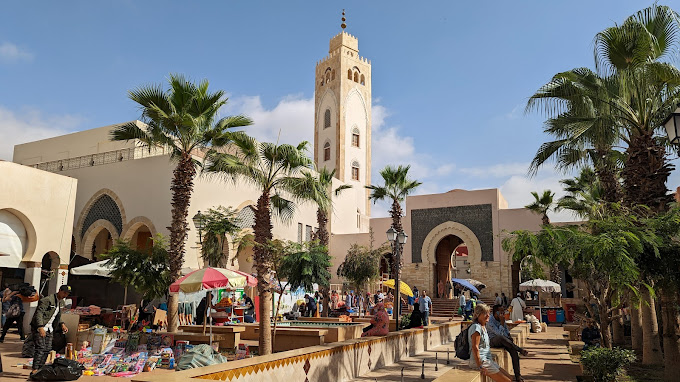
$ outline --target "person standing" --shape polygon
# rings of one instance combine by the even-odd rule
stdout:
[[[51,295],[44,297],[40,300],[31,322],[31,330],[35,345],[32,370],[31,375],[33,374],[44,365],[48,354],[52,346],[53,333],[56,327],[60,326],[64,334],[68,333],[68,329],[61,319],[60,312],[63,307],[65,298],[71,294],[71,287],[67,285],[62,285],[56,294]]]
[[[463,315],[465,314],[466,300],[465,294],[464,291],[461,291],[459,299],[460,312],[462,316]]]
[[[424,289],[421,293],[421,296],[419,300],[419,308],[422,316],[423,326],[429,326],[429,318],[432,311],[432,301]]]
[[[315,317],[316,315],[317,308],[316,304],[316,300],[313,297],[306,294],[305,297],[307,312],[308,317]]]
[[[526,307],[526,303],[521,299],[521,293],[517,293],[517,295],[511,302],[510,306],[512,310],[511,313],[511,319],[513,322],[520,321],[524,319],[523,315],[523,311]]]
[[[444,292],[446,293],[445,296],[447,299],[451,299],[452,297],[452,289],[453,289],[451,280],[450,282],[448,279],[445,284],[446,291]]]
[[[337,291],[333,290],[331,295],[330,302],[330,309],[332,310],[336,310],[337,308],[338,303],[339,299],[339,295],[338,295]]]
[[[508,301],[507,297],[503,291],[501,294],[502,300],[502,304],[504,308],[507,308],[508,306]]]
[[[444,284],[442,280],[439,280],[438,284],[437,285],[437,289],[439,299],[444,297]]]
[[[514,344],[504,320],[504,310],[502,306],[497,304],[493,308],[493,315],[490,317],[486,326],[488,333],[491,347],[496,348],[503,348],[508,351],[512,360],[513,369],[515,376],[515,381],[520,382],[524,381],[521,375],[520,369],[519,354],[526,356],[528,355],[528,351]]]
[[[351,309],[352,302],[351,299],[351,295],[346,290],[344,297],[344,299],[345,305],[347,309]]]
[[[497,292],[496,294],[495,292],[495,300],[494,305],[502,305],[502,299]]]
[[[23,302],[19,296],[19,291],[13,291],[6,296],[2,298],[3,307],[7,302],[8,307],[5,313],[5,322],[2,328],[2,333],[0,337],[0,343],[4,342],[5,337],[12,324],[16,323],[21,341],[25,339],[23,328],[23,323],[24,313]]]

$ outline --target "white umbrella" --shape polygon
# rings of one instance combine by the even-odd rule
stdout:
[[[73,275],[98,276],[106,277],[110,277],[111,270],[106,264],[109,260],[105,260],[96,262],[89,264],[71,268],[70,273]]]
[[[548,280],[538,279],[533,279],[520,284],[518,289],[521,291],[528,291],[547,292],[554,292],[561,293],[561,286],[554,282]],[[540,292],[539,294],[539,322],[542,322],[542,313],[541,309]]]

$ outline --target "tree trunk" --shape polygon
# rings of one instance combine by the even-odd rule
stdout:
[[[678,312],[676,304],[677,300],[677,292],[670,288],[663,288],[661,291],[661,306],[663,331],[664,369],[664,381],[680,381],[680,373],[675,369],[680,363],[680,338],[678,334]]]
[[[632,349],[637,353],[642,355],[643,349],[643,335],[641,323],[642,319],[641,315],[641,311],[639,308],[639,302],[635,305],[631,304],[631,308],[630,312],[631,316],[631,337]]]
[[[188,211],[191,199],[191,195],[193,190],[193,180],[196,174],[196,171],[191,154],[187,153],[182,156],[173,172],[173,178],[171,186],[172,197],[171,224],[168,228],[170,232],[169,253],[170,270],[172,282],[176,281],[181,275],[181,270],[184,260],[184,249],[188,228]],[[174,298],[171,294],[168,305],[168,331],[173,332],[177,331],[178,319],[178,296],[175,294]]]
[[[599,304],[600,329],[602,340],[602,344],[601,342],[602,347],[612,349],[611,321],[607,312],[608,308],[608,304]]]
[[[660,341],[655,307],[655,303],[648,288],[643,286],[641,289],[641,306],[642,320],[643,342],[643,364],[648,365],[659,365],[663,364],[663,354],[660,347]]]
[[[612,339],[613,341],[613,345],[618,346],[623,346],[625,343],[624,332],[623,319],[620,317],[612,320],[612,331],[613,335]],[[614,316],[621,314],[621,309],[615,309],[612,314]]]
[[[329,234],[327,229],[328,219],[327,214],[320,207],[317,211],[317,219],[318,229],[315,237],[319,240],[319,243],[329,249]],[[329,309],[329,288],[323,287],[321,289],[321,293],[323,297],[322,317],[328,317]]]
[[[392,226],[396,231],[398,233],[403,231],[403,227],[401,222],[402,214],[402,209],[400,204],[398,200],[394,199],[390,210],[390,214],[392,218]],[[397,264],[395,253],[392,253],[392,268],[393,278],[397,277],[397,272],[400,272],[401,264]],[[400,262],[403,263],[403,259],[400,259]]]
[[[272,295],[270,283],[271,269],[271,257],[268,249],[266,245],[268,241],[272,239],[272,228],[269,191],[267,190],[262,193],[257,202],[257,210],[255,216],[254,234],[255,238],[254,259],[256,264],[258,283],[258,290],[260,301],[258,312],[259,326],[259,355],[267,355],[272,353],[272,338],[270,324],[270,320],[272,305]]]
[[[621,173],[624,185],[624,201],[628,206],[645,205],[658,212],[665,211],[668,204],[673,200],[673,196],[669,194],[666,185],[669,176],[674,167],[667,162],[666,151],[664,147],[655,142],[652,132],[646,134],[633,136],[626,151],[627,157],[625,165]]]

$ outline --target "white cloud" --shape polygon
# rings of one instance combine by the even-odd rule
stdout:
[[[14,145],[61,135],[74,131],[82,124],[83,120],[81,117],[73,115],[67,115],[47,116],[38,110],[30,108],[24,108],[19,112],[15,112],[0,106],[0,159],[11,161],[13,156],[13,151]]]
[[[6,62],[23,61],[31,61],[34,56],[31,52],[21,48],[16,45],[9,42],[0,43],[0,61]]]
[[[483,167],[460,168],[459,171],[464,174],[476,177],[484,178],[493,177],[503,177],[526,174],[529,167],[528,163],[504,163]]]
[[[297,96],[289,96],[284,98],[272,109],[265,109],[259,96],[231,97],[226,110],[229,114],[243,114],[253,119],[254,124],[244,129],[248,134],[261,141],[286,143],[291,144],[297,144],[304,140],[309,141],[313,146],[314,106],[313,98],[307,99]]]

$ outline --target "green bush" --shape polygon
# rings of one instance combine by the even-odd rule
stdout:
[[[411,313],[407,313],[402,315],[400,321],[400,329],[405,329],[410,323],[410,321]]]
[[[595,382],[614,382],[618,376],[622,374],[623,368],[636,360],[634,351],[617,348],[610,349],[606,348],[592,348],[581,352],[581,362],[586,372],[593,377]]]

